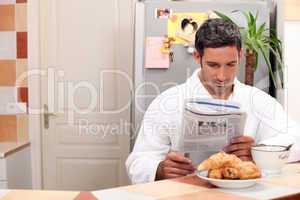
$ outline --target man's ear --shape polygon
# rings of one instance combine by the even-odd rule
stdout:
[[[198,51],[195,50],[193,53],[193,56],[196,62],[196,63],[200,65],[201,64],[201,60],[202,58],[200,54],[199,55]]]

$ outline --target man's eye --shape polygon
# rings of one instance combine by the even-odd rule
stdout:
[[[213,68],[217,68],[219,66],[216,64],[209,64],[209,66]]]
[[[231,63],[227,65],[230,67],[235,67],[237,65],[235,63]]]

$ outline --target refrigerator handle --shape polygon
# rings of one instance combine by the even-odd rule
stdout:
[[[134,114],[135,110],[135,100],[134,89],[132,88],[130,88],[130,152],[131,152],[134,146],[135,136],[135,129],[136,131],[135,122],[135,112]]]

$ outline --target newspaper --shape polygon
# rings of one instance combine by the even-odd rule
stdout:
[[[187,99],[184,104],[182,133],[183,133],[181,141],[181,151],[192,160],[195,165],[206,159],[211,155],[220,151],[227,145],[230,144],[231,138],[243,135],[246,118],[247,117],[246,113],[241,111],[239,104],[234,102],[221,100],[209,99]]]

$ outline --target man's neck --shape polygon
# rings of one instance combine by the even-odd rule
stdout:
[[[224,88],[222,88],[219,90],[214,89],[210,84],[206,84],[208,83],[204,80],[203,79],[202,75],[201,74],[201,70],[198,75],[199,78],[201,82],[210,95],[215,99],[219,99],[228,100],[228,99],[233,92],[234,86],[233,84],[232,87]]]

